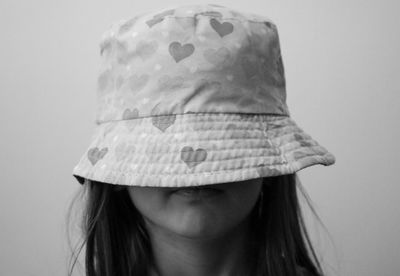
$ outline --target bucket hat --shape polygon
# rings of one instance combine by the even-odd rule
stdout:
[[[335,157],[296,124],[290,115],[286,101],[286,84],[277,26],[266,16],[240,11],[214,4],[200,4],[169,7],[163,10],[146,12],[111,24],[102,36],[100,43],[101,63],[97,81],[97,105],[94,130],[89,146],[73,170],[73,175],[82,185],[86,179],[112,184],[135,186],[172,187],[197,186],[247,180],[254,178],[275,176],[293,173],[310,166],[318,164],[327,166],[335,163]]]

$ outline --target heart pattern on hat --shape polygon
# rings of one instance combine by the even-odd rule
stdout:
[[[195,150],[191,147],[190,146],[186,146],[181,149],[181,160],[185,162],[189,168],[192,168],[201,163],[205,160],[207,156],[207,152],[205,149],[199,148]]]
[[[195,47],[193,44],[189,43],[183,45],[179,42],[175,41],[169,44],[169,52],[176,62],[177,63],[182,60],[188,57],[194,53]]]
[[[200,89],[218,101],[215,108],[209,107],[217,112],[222,112],[226,109],[232,109],[236,104],[243,107],[256,106],[254,112],[264,111],[262,103],[267,98],[259,95],[255,95],[258,90],[252,89],[254,83],[261,82],[274,85],[279,83],[276,78],[283,69],[281,58],[277,59],[275,50],[279,45],[273,23],[265,21],[260,21],[244,44],[241,40],[230,40],[223,44],[212,43],[208,46],[206,42],[211,39],[218,40],[236,32],[236,21],[230,21],[231,17],[246,18],[241,14],[222,13],[216,9],[207,9],[190,12],[190,16],[182,16],[172,17],[176,10],[172,9],[151,16],[150,27],[162,21],[165,17],[170,16],[166,25],[172,24],[170,29],[146,30],[134,29],[137,19],[133,18],[119,24],[119,29],[123,33],[128,30],[132,31],[132,36],[113,36],[106,38],[105,48],[112,48],[111,56],[104,60],[112,66],[111,70],[117,74],[110,76],[109,80],[105,77],[99,86],[110,92],[113,87],[121,98],[105,104],[104,111],[109,107],[123,110],[116,113],[118,117],[112,119],[120,119],[127,104],[136,102],[136,107],[140,108],[142,116],[149,115],[149,106],[140,106],[141,96],[148,92],[152,94],[150,98],[154,100],[157,93],[154,89],[158,89],[167,93],[159,92],[159,99],[169,106],[165,113],[184,112],[186,102],[182,101],[183,94],[191,90],[181,89],[185,85],[189,87],[184,74],[191,74],[195,78],[209,69],[214,69],[206,63],[213,64],[219,70],[230,67],[220,78],[221,83],[215,82],[207,75],[208,82]],[[200,33],[187,32],[188,28],[193,28],[194,19],[199,20],[205,20],[207,30]],[[183,102],[178,110],[170,100],[170,96],[177,97],[177,102]],[[177,28],[182,20],[191,25],[184,29]],[[128,64],[125,66],[115,66],[115,58],[119,56],[120,64]],[[243,83],[250,88],[237,89],[239,83]],[[276,107],[275,111],[284,113],[285,109]],[[257,51],[248,51],[250,46],[257,48]],[[237,44],[247,48],[240,49],[234,48]],[[267,58],[271,63],[263,63],[262,58]],[[176,64],[171,59],[167,60],[163,55],[171,56]],[[183,66],[173,66],[181,62],[185,61]],[[139,40],[131,39],[140,33]],[[243,93],[250,94],[255,97],[245,97]],[[268,40],[264,38],[266,34],[272,38]],[[193,37],[193,41],[186,41]],[[210,94],[215,91],[215,96]]]
[[[166,115],[156,116],[152,117],[152,124],[159,129],[164,132],[167,128],[174,124],[176,119],[176,114],[169,114],[171,115]]]
[[[233,11],[224,8],[218,9],[206,6],[199,8],[177,9],[175,18],[173,10],[148,14],[118,23],[107,34],[101,46],[102,72],[98,80],[98,95],[99,106],[97,113],[98,132],[76,171],[78,175],[115,184],[165,187],[182,185],[184,179],[190,177],[186,185],[206,184],[213,180],[224,181],[240,178],[240,171],[234,174],[226,168],[245,169],[250,177],[280,175],[302,167],[309,166],[311,162],[331,162],[331,157],[317,153],[321,149],[315,142],[301,133],[293,136],[292,130],[299,132],[292,121],[283,119],[289,113],[281,112],[278,108],[285,108],[285,90],[275,86],[284,83],[284,70],[277,39],[277,31],[272,22],[264,22],[263,18]],[[206,132],[210,135],[195,135]],[[255,116],[261,112],[264,116]]]
[[[223,37],[233,32],[234,27],[232,23],[228,22],[226,22],[220,23],[217,19],[213,18],[210,19],[210,24],[213,29],[221,36],[219,37]]]
[[[123,115],[124,116],[122,116],[124,120],[128,120],[138,118],[139,116],[139,110],[136,108],[132,109],[132,111],[128,108],[124,110]]]
[[[100,150],[98,147],[95,147],[88,150],[90,151],[87,152],[87,156],[90,162],[94,165],[107,154],[109,148],[105,147]]]

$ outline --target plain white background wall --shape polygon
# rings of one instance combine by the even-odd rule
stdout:
[[[313,202],[317,211],[331,234],[333,243],[328,240],[326,233],[310,228],[329,275],[364,276],[394,276],[400,274],[400,208],[399,201],[400,187],[397,173],[400,169],[399,125],[400,113],[400,38],[398,13],[400,6],[398,1],[347,0],[329,1],[306,0],[300,1],[258,1],[254,0],[208,1],[145,1],[56,1],[52,0],[24,1],[2,0],[0,4],[0,103],[1,143],[0,174],[2,181],[0,196],[0,275],[66,275],[67,246],[65,228],[65,217],[69,202],[80,187],[71,174],[73,167],[86,149],[94,126],[95,96],[96,80],[99,67],[99,42],[102,34],[111,23],[148,10],[156,10],[171,5],[195,3],[213,3],[265,15],[271,18],[278,26],[287,81],[288,103],[292,116],[300,126],[336,156],[338,162],[330,167],[316,166],[300,171],[299,175]]]

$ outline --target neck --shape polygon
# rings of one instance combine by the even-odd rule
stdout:
[[[152,276],[215,276],[226,276],[247,275],[249,267],[249,259],[250,255],[248,239],[249,232],[249,222],[247,220],[229,232],[219,236],[205,239],[196,239],[185,237],[169,232],[154,225],[149,224],[147,228],[150,235],[155,267]]]

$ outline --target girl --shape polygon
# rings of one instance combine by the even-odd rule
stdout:
[[[302,190],[296,171],[317,164],[328,166],[335,162],[335,157],[308,135],[291,119],[286,103],[285,79],[277,29],[274,23],[263,16],[236,11],[225,7],[208,4],[175,7],[157,12],[142,14],[115,24],[104,34],[100,51],[104,61],[98,80],[98,98],[97,127],[90,146],[72,173],[83,186],[82,192],[86,201],[82,222],[84,239],[80,249],[86,246],[85,264],[87,276],[131,275],[150,276],[209,276],[324,275],[307,233],[300,209],[297,192]]]

